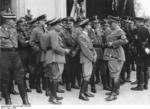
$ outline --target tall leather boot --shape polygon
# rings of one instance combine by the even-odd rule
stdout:
[[[1,82],[1,78],[0,80],[0,102],[2,99],[2,91]]]
[[[113,79],[113,85],[114,83],[113,88],[111,94],[104,100],[108,101],[112,101],[117,99],[117,95],[120,93],[118,92],[120,87],[119,80],[120,79],[116,80],[118,79]]]
[[[130,77],[131,73],[132,72],[128,71],[127,74],[126,82],[131,82],[131,81]]]
[[[146,68],[144,72],[144,89],[147,90],[148,90],[148,86],[150,73],[150,68]]]
[[[95,72],[91,72],[94,74],[91,75],[90,82],[91,88],[91,92],[96,93],[97,91],[95,85],[96,84],[95,80],[94,76],[95,78],[94,73]]]
[[[81,99],[85,101],[89,101],[88,97],[85,95],[86,90],[87,92],[87,88],[88,82],[84,80],[83,79],[82,83],[79,95],[79,99]]]
[[[18,85],[19,92],[22,99],[23,105],[31,105],[28,100],[27,91],[26,93],[26,88],[22,85]]]
[[[57,89],[57,86],[58,82],[54,81],[53,81],[51,85],[50,91],[51,89],[51,94],[49,100],[50,103],[58,105],[63,104],[57,100],[57,91],[56,93]]]
[[[0,102],[2,99],[2,92],[0,90]]]
[[[101,75],[102,82],[103,86],[103,89],[106,90],[110,91],[111,89],[108,84],[107,77],[107,75]]]
[[[8,92],[9,87],[8,89],[8,84],[4,82],[2,82],[2,91],[5,101],[6,106],[7,105],[11,105],[12,104],[9,91]]]
[[[14,86],[14,82],[12,78],[11,79],[9,83],[9,88],[10,94],[16,95],[20,95],[19,94],[15,89]]]
[[[49,85],[50,86],[49,78],[45,78],[45,95],[48,96],[50,95]]]

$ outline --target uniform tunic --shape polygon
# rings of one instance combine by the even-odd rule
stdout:
[[[45,59],[46,71],[47,75],[50,79],[51,80],[59,81],[63,78],[61,78],[63,70],[64,70],[64,64],[66,63],[65,56],[65,50],[64,45],[62,39],[59,34],[56,30],[52,30],[48,33],[46,45],[47,49]]]
[[[8,28],[0,27],[0,38],[1,42],[0,47],[1,51],[0,62],[0,75],[2,76],[2,80],[5,81],[5,84],[9,84],[9,80],[12,73],[15,78],[14,78],[18,84],[19,84],[23,85],[24,83],[23,84],[24,73],[24,69],[22,65],[22,63],[17,51],[16,50],[18,47],[18,36],[15,28],[11,27],[12,28]]]
[[[126,44],[128,42],[125,35],[124,31],[118,26],[116,29],[111,32],[112,33],[107,36],[106,37],[106,41],[107,43],[111,42],[112,44],[112,46],[111,47],[107,47],[104,52],[104,60],[108,61],[108,67],[110,72],[110,76],[113,77],[119,77],[120,75],[121,70],[123,66],[123,64],[125,60],[125,56],[124,51],[122,45]]]
[[[91,40],[86,32],[82,31],[82,32],[78,38],[78,39],[80,46],[81,50],[80,57],[80,62],[82,65],[83,78],[88,81],[89,81],[90,78],[92,73],[92,68],[93,70],[92,64],[97,57],[97,55],[94,48],[93,47],[92,41]]]

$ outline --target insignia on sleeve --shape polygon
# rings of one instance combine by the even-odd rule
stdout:
[[[127,36],[123,35],[122,34],[121,39],[126,39],[126,37]]]

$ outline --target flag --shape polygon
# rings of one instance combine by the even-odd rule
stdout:
[[[116,10],[117,12],[118,8],[118,0],[113,0],[112,3],[112,10],[115,11]]]

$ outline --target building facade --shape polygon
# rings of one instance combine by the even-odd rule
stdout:
[[[54,18],[57,17],[65,17],[66,15],[66,10],[67,12],[66,5],[66,0],[0,0],[0,11],[6,10],[10,8],[11,10],[12,8],[13,14],[14,12],[17,16],[17,18],[25,16],[27,9],[30,9],[31,10],[31,14],[35,17],[36,17],[42,14],[47,14],[48,19]]]

